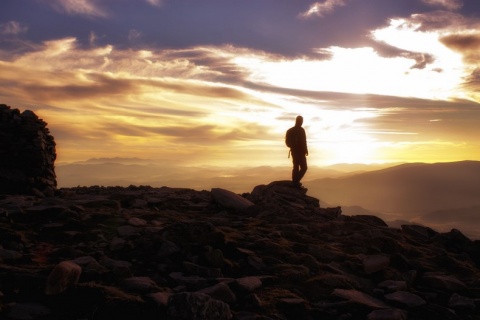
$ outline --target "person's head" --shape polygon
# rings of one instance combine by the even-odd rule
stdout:
[[[303,122],[303,117],[301,116],[297,116],[296,119],[295,126],[302,126]]]

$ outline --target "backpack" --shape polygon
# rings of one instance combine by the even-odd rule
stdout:
[[[295,147],[298,143],[298,131],[296,127],[291,127],[293,128],[288,129],[286,133],[285,142],[287,146],[291,149]]]

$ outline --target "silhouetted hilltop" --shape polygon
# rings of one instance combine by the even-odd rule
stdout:
[[[427,227],[405,225],[398,229],[389,228],[379,217],[365,215],[343,216],[340,207],[320,208],[318,200],[291,186],[289,181],[278,181],[265,185],[259,185],[250,192],[240,195],[218,187],[206,192],[180,188],[126,187],[84,187],[59,189],[54,198],[14,195],[0,198],[0,228],[2,243],[0,250],[0,290],[2,294],[0,317],[8,319],[338,319],[480,319],[480,242],[470,240],[457,230],[439,233]]]

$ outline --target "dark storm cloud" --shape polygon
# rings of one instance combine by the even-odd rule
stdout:
[[[480,32],[475,34],[455,34],[446,36],[440,39],[442,43],[451,48],[459,52],[476,52],[480,51]]]

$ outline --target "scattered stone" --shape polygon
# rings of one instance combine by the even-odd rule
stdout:
[[[152,300],[157,306],[163,307],[167,307],[169,298],[172,294],[173,293],[167,292],[156,292],[154,293],[149,294],[146,296]]]
[[[121,286],[127,291],[131,292],[144,294],[153,292],[160,291],[160,289],[157,285],[151,278],[147,277],[132,277],[130,278],[125,279],[121,282]]]
[[[446,275],[442,273],[432,272],[423,274],[422,280],[432,287],[439,289],[443,289],[448,290],[452,292],[464,291],[467,287],[464,282],[461,281],[457,278],[452,275]]]
[[[222,206],[228,209],[239,210],[244,210],[255,204],[247,199],[228,190],[223,189],[219,188],[214,188],[210,191],[215,201]]]
[[[475,300],[460,295],[456,293],[453,293],[450,298],[448,304],[449,307],[453,309],[461,311],[464,310],[470,311],[474,311],[476,308]]]
[[[206,294],[215,299],[222,301],[226,303],[231,304],[235,303],[237,299],[235,294],[225,282],[221,282],[213,286],[202,289],[196,292]]]
[[[251,276],[247,277],[236,279],[236,283],[239,287],[247,292],[252,292],[261,287],[262,286],[262,282],[260,278]]]
[[[147,222],[143,219],[138,218],[134,217],[129,219],[128,222],[131,226],[138,227],[142,227],[147,225]]]
[[[170,296],[168,301],[167,314],[168,319],[173,320],[189,320],[193,319],[212,320],[227,320],[232,318],[232,314],[229,305],[221,301],[210,298],[208,295],[200,293],[178,293]]]
[[[390,292],[403,291],[407,289],[407,285],[406,281],[384,280],[386,281],[384,281],[378,284],[378,288],[379,287],[386,290],[388,292]]]
[[[386,268],[390,265],[390,258],[386,256],[380,255],[372,255],[364,257],[362,261],[364,270],[367,274],[371,274],[377,272]]]
[[[397,309],[381,309],[379,310],[375,310],[368,314],[367,319],[368,320],[407,320],[407,312],[403,310]]]
[[[332,294],[332,295],[349,301],[358,304],[374,309],[386,309],[390,307],[380,300],[369,295],[363,292],[356,290],[335,289]]]
[[[424,305],[426,304],[426,301],[417,295],[404,291],[398,291],[393,293],[385,295],[385,297],[388,301],[393,302],[400,305],[400,306],[408,308],[412,308]]]
[[[23,320],[38,319],[51,314],[51,310],[43,304],[37,303],[15,303],[10,307],[10,311],[8,313],[8,319],[19,320]]]
[[[418,240],[428,241],[429,240],[434,236],[438,234],[437,232],[436,232],[432,229],[424,226],[416,225],[401,225],[402,231],[406,234]]]
[[[64,261],[56,265],[49,275],[47,279],[46,287],[45,292],[48,295],[53,295],[61,293],[70,287],[75,286],[78,282],[80,275],[82,271],[81,267],[77,264],[73,262],[69,261]]]

